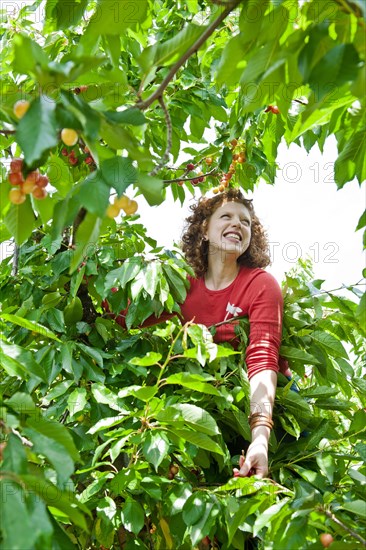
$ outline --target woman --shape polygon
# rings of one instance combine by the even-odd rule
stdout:
[[[238,189],[230,189],[211,198],[201,198],[191,209],[193,213],[187,220],[187,226],[182,237],[184,254],[195,272],[195,277],[189,277],[190,287],[185,302],[181,306],[182,322],[190,321],[216,328],[214,339],[216,343],[226,341],[235,346],[239,343],[234,332],[238,317],[248,316],[250,326],[249,344],[246,350],[246,361],[250,386],[251,413],[249,419],[252,438],[245,457],[240,457],[239,469],[234,468],[234,475],[244,477],[253,472],[261,478],[268,474],[268,444],[272,423],[272,413],[279,367],[279,350],[281,339],[283,302],[280,287],[274,278],[262,269],[270,263],[267,238],[261,224],[255,214],[251,200],[246,200]],[[167,319],[173,315],[163,314],[159,319],[150,318],[144,323],[144,327]],[[115,317],[118,323],[125,327],[124,312]],[[284,361],[281,365],[284,374],[287,365]]]
[[[251,415],[250,420],[252,439],[245,457],[240,458],[239,469],[234,469],[234,475],[244,477],[252,470],[261,478],[268,474],[268,441],[273,424],[271,420],[276,387],[282,326],[282,314],[283,302],[280,287],[274,278],[262,269],[270,263],[267,239],[262,226],[255,214],[251,201],[244,198],[239,189],[231,189],[212,198],[204,198],[191,207],[193,214],[187,219],[188,225],[182,238],[184,255],[195,271],[196,277],[190,279],[190,288],[185,302],[181,307],[182,315],[185,322],[190,320],[208,326],[216,325],[215,342],[227,341],[236,344],[235,323],[227,322],[239,316],[248,316],[250,327],[249,345],[246,350],[246,361],[250,386]]]

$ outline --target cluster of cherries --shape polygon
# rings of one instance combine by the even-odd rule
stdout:
[[[223,173],[220,178],[219,185],[213,188],[213,193],[216,194],[224,191],[229,185],[229,183],[235,173],[237,164],[241,164],[246,162],[246,157],[245,152],[242,148],[237,139],[232,139],[230,143],[233,153],[232,160],[227,173]],[[196,178],[190,180],[193,185],[197,185],[204,182],[205,178],[204,174],[201,171]],[[214,161],[213,157],[206,157],[204,161],[207,167],[210,168]],[[194,170],[196,166],[192,163],[188,163],[186,167],[186,174]],[[178,181],[178,185],[184,185],[185,180]]]
[[[63,143],[69,147],[74,147],[77,143],[79,138],[77,133],[74,129],[68,128],[63,128],[61,132],[61,139]],[[79,163],[80,157],[77,157],[74,149],[69,150],[65,146],[61,151],[62,156],[68,157],[69,162],[73,167]],[[90,153],[90,150],[86,147],[84,147],[83,151],[86,155],[83,160],[90,168],[94,168],[95,164],[94,160]]]
[[[126,215],[131,215],[135,213],[138,208],[138,204],[135,200],[131,200],[130,198],[123,194],[120,198],[116,197],[113,203],[109,204],[106,212],[106,216],[110,218],[116,218],[119,214],[122,209]]]
[[[49,182],[48,177],[44,175],[40,174],[39,170],[30,171],[27,175],[25,179],[23,175],[23,160],[19,158],[14,158],[10,164],[10,169],[8,176],[9,183],[14,186],[9,193],[9,200],[14,204],[22,204],[26,199],[26,195],[32,194],[33,197],[37,199],[43,199],[47,197],[47,193],[46,188]]]

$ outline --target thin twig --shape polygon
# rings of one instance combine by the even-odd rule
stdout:
[[[188,178],[183,176],[181,177],[168,180],[163,180],[163,183],[166,184],[174,183],[182,181],[192,181],[199,178],[214,175],[218,172],[216,168],[211,170],[211,171],[204,174],[198,175]]]
[[[7,135],[11,135],[17,133],[15,132],[17,131],[13,130],[0,129],[0,134]]]
[[[18,274],[19,260],[19,246],[16,244],[15,243],[13,259],[12,264],[12,269],[11,274],[13,277],[17,275]]]
[[[170,115],[165,103],[164,102],[163,96],[158,98],[158,99],[164,114],[166,125],[167,135],[167,139],[166,148],[164,153],[159,163],[153,170],[149,172],[149,175],[152,176],[156,175],[165,165],[169,158],[170,153],[172,146],[172,124]]]
[[[230,12],[238,6],[242,0],[235,0],[227,6],[222,12],[206,29],[202,34],[186,52],[172,67],[167,75],[155,92],[150,95],[146,100],[138,101],[135,106],[140,109],[143,110],[150,106],[154,101],[161,97],[164,91],[177,72],[184,64],[201,46],[227,16]]]
[[[323,509],[323,513],[330,519],[336,523],[337,525],[341,527],[346,531],[353,537],[366,546],[366,540],[357,533],[352,529],[350,528],[340,520],[331,512]]]

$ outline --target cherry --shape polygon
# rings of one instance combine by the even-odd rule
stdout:
[[[61,140],[68,146],[72,146],[76,144],[78,140],[78,136],[77,132],[73,129],[67,128],[63,128],[61,132]]]
[[[48,194],[46,190],[43,188],[37,186],[33,189],[32,193],[33,197],[37,199],[41,200],[47,197]]]
[[[334,540],[332,535],[328,533],[322,533],[319,538],[322,545],[326,548],[330,546]]]
[[[16,205],[22,204],[26,199],[26,197],[23,193],[21,189],[17,188],[14,188],[9,191],[9,198],[10,202]]]
[[[110,204],[107,209],[106,214],[106,216],[112,219],[118,216],[120,212],[120,208],[115,204]]]
[[[44,188],[48,186],[49,181],[48,177],[44,175],[40,175],[39,180],[37,182],[37,186],[40,188]]]
[[[138,208],[138,204],[135,200],[131,200],[130,203],[123,208],[125,212],[127,215],[131,215],[135,213],[136,212]]]
[[[15,115],[18,119],[21,119],[25,114],[28,110],[30,106],[30,102],[27,100],[19,100],[14,104],[13,111]]]
[[[189,163],[188,165],[187,163],[186,169],[190,171],[192,171],[195,167],[195,165],[191,163]]]
[[[11,185],[20,185],[24,180],[21,172],[13,172],[8,174],[8,179]]]
[[[27,176],[25,181],[27,182],[31,182],[35,184],[37,184],[39,180],[40,176],[40,174],[38,170],[34,170],[36,171],[31,171]]]
[[[269,105],[265,110],[264,112],[269,113],[267,112],[272,112],[274,114],[279,114],[280,112],[279,108],[276,106]]]
[[[10,171],[13,173],[18,173],[22,171],[23,164],[23,160],[19,158],[13,158],[10,164]]]

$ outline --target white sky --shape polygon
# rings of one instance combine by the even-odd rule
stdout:
[[[280,168],[275,185],[271,186],[261,182],[252,195],[250,192],[247,197],[252,198],[256,213],[267,230],[271,244],[272,265],[268,269],[280,283],[284,277],[284,273],[293,267],[299,257],[310,256],[314,263],[315,278],[325,279],[322,289],[332,290],[344,284],[348,285],[356,283],[362,278],[362,269],[366,266],[365,256],[362,252],[362,230],[355,233],[355,228],[366,204],[365,185],[361,189],[356,181],[348,183],[339,191],[332,178],[333,163],[337,156],[335,139],[328,139],[322,156],[316,145],[309,154],[302,148],[292,144],[288,150],[286,146],[281,146],[278,161]],[[179,202],[175,204],[168,192],[168,200],[158,207],[149,207],[142,197],[138,197],[141,220],[147,228],[149,235],[168,248],[179,241],[190,201],[182,209]]]

